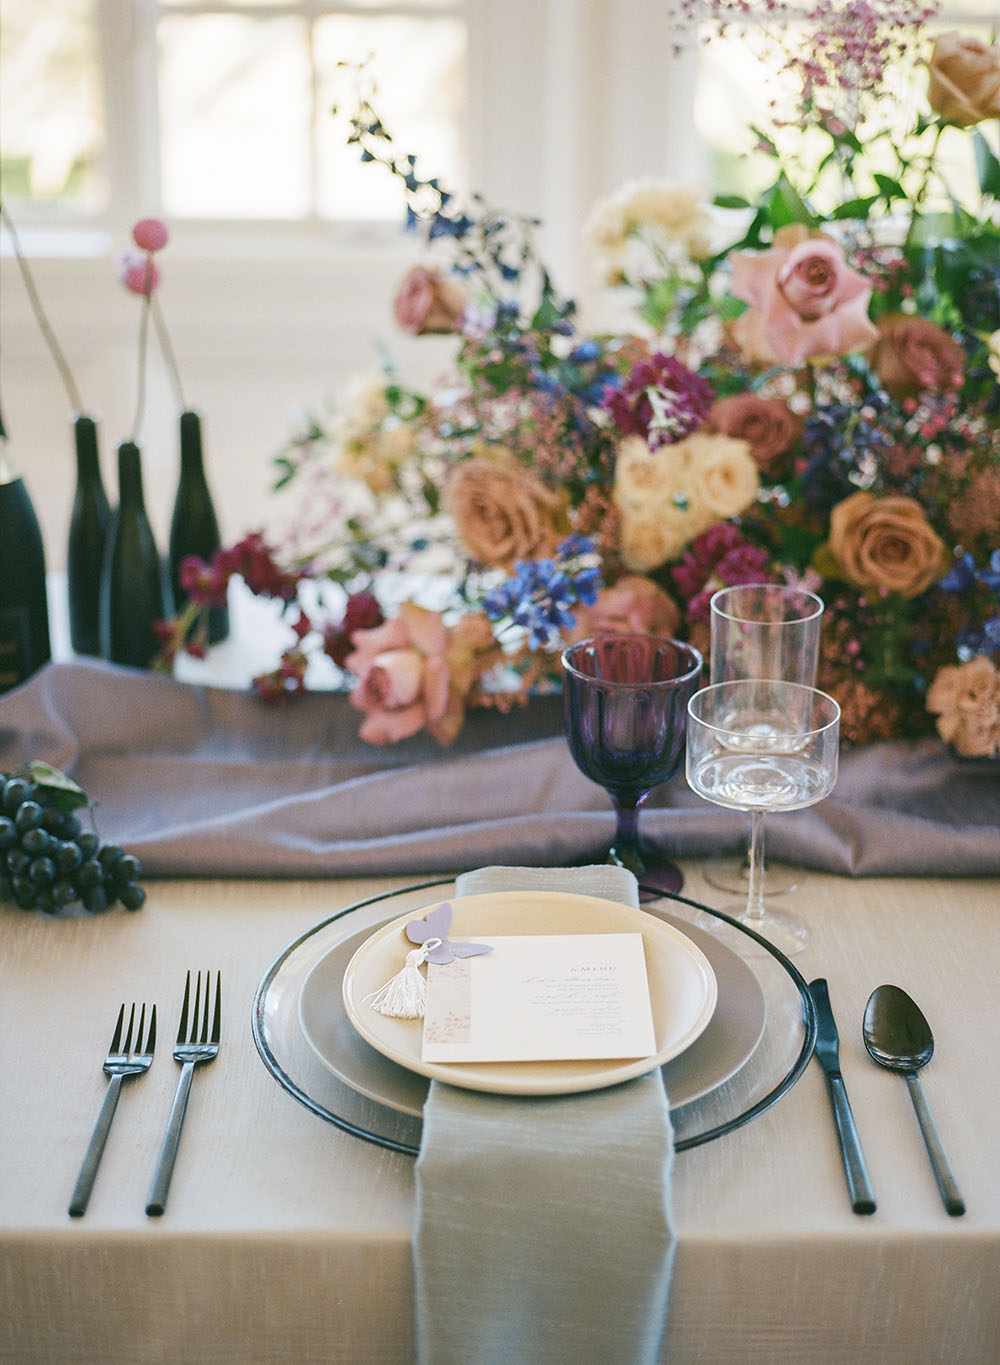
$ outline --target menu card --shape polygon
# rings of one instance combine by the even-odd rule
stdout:
[[[641,933],[600,934],[477,936],[477,940],[492,947],[491,953],[428,966],[426,1009],[423,1028],[422,1059],[432,1063],[630,1058],[653,1055],[656,1045]]]

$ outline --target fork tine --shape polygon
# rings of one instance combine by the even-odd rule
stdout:
[[[156,1039],[156,1006],[154,1002],[151,1010],[149,1031],[144,1050],[145,1054],[151,1054],[154,1052]]]
[[[128,1055],[131,1049],[131,1045],[135,1018],[135,1006],[133,1001],[130,1012],[127,1031],[122,1048],[123,1055]]]
[[[219,1045],[221,1032],[221,970],[217,972],[215,1004],[210,1042],[215,1045]]]
[[[198,1037],[199,1019],[201,1011],[201,974],[199,970],[196,974],[196,989],[190,1024],[190,1031],[187,1042],[192,1045],[197,1043]]]
[[[200,1038],[197,1041],[202,1045],[207,1044],[211,1003],[210,995],[211,981],[211,975],[209,971],[205,972],[205,986],[204,1009]]]
[[[177,1045],[184,1045],[187,1041],[187,1024],[189,1004],[190,988],[190,971],[187,972],[186,981],[181,1011],[177,1037]]]
[[[118,1016],[111,1045],[109,1049],[109,1054],[113,1054],[120,1051],[120,1046],[124,1019],[125,1005],[123,1002]]]

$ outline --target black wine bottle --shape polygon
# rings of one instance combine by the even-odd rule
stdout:
[[[169,554],[172,587],[176,612],[181,613],[188,599],[180,583],[180,566],[186,556],[196,556],[208,563],[221,544],[217,519],[204,469],[201,422],[197,412],[187,411],[180,415],[180,475],[171,524]],[[207,625],[209,643],[216,643],[226,638],[230,630],[227,607],[213,607],[209,609]]]
[[[102,567],[111,517],[111,513],[100,471],[96,423],[90,416],[80,415],[74,421],[77,479],[70,524],[67,563],[68,606],[71,644],[74,651],[81,655],[99,655],[101,651],[100,628],[100,591]]]
[[[145,508],[140,451],[133,442],[124,442],[118,448],[119,504],[112,518],[102,572],[100,612],[102,653],[109,661],[141,668],[148,666],[159,651],[160,643],[154,628],[156,622],[172,615],[169,588]]]
[[[0,692],[7,691],[23,682],[51,658],[45,557],[42,536],[32,502],[22,478],[14,477],[8,466],[5,452],[6,434],[0,417]]]

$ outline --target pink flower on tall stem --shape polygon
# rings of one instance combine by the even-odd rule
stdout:
[[[126,289],[141,296],[143,300],[140,321],[138,383],[136,409],[130,440],[137,441],[145,403],[145,397],[149,318],[152,313],[165,360],[181,411],[186,408],[178,370],[164,321],[155,296],[162,277],[153,256],[166,245],[170,235],[166,226],[160,219],[146,218],[138,221],[132,229],[132,242],[141,254],[131,249],[125,252],[119,261],[119,279]]]

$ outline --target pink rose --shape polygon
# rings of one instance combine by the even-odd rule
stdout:
[[[395,320],[402,330],[414,335],[439,334],[451,334],[458,330],[465,312],[466,302],[465,295],[456,283],[435,270],[420,266],[410,270],[399,287],[393,306]]]
[[[789,233],[778,232],[774,246],[765,251],[736,253],[732,258],[732,292],[751,306],[734,326],[734,336],[751,358],[795,366],[815,357],[842,354],[869,346],[878,333],[866,314],[872,287],[846,263],[841,244],[822,235],[802,238],[801,231]]]
[[[680,610],[671,596],[650,579],[640,575],[625,575],[612,586],[601,590],[593,606],[581,608],[577,614],[577,623],[570,638],[576,640],[607,634],[645,634],[673,637],[680,624]]]
[[[425,728],[442,744],[450,743],[462,727],[468,694],[486,663],[493,662],[491,633],[484,618],[466,618],[450,631],[438,613],[404,602],[397,616],[374,628],[354,630],[352,642],[354,646],[343,665],[358,678],[349,700],[366,714],[358,732],[364,741],[374,744],[394,743]]]

